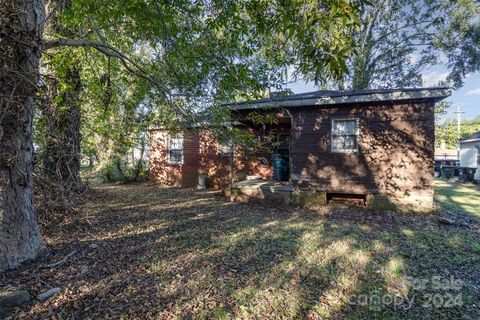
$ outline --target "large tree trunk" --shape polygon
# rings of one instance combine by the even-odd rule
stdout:
[[[0,271],[16,267],[22,262],[36,258],[45,248],[36,219],[33,194],[32,172],[33,168],[32,159],[33,148],[32,141],[32,131],[34,104],[34,97],[36,92],[39,64],[41,53],[41,41],[45,18],[43,0],[0,0]]]

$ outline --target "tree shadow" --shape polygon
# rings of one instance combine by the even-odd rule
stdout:
[[[299,318],[324,319],[388,317],[405,319],[412,311],[420,318],[447,316],[453,318],[459,312],[473,316],[479,308],[435,309],[423,308],[420,299],[408,310],[388,304],[358,304],[348,300],[364,294],[396,294],[411,297],[413,292],[406,290],[406,276],[426,277],[432,274],[448,276],[444,269],[470,283],[478,283],[478,252],[472,251],[473,236],[466,231],[439,226],[424,217],[378,213],[358,208],[325,207],[312,210],[278,205],[246,204],[230,203],[212,193],[191,190],[165,189],[138,185],[104,189],[112,194],[87,204],[83,212],[92,217],[91,224],[67,231],[60,236],[70,238],[52,244],[57,261],[75,247],[80,252],[55,270],[38,269],[34,264],[2,275],[2,284],[20,283],[36,294],[50,286],[59,286],[64,289],[58,296],[42,304],[33,305],[24,311],[28,317],[36,318],[44,316],[51,310],[55,314],[70,318],[215,318],[219,319],[238,318],[258,319]],[[462,291],[466,295],[472,295],[468,288]],[[446,242],[445,235],[452,237]]]
[[[293,114],[292,135],[292,173],[298,179],[294,184],[303,189],[317,190],[326,192],[381,195],[390,207],[408,208],[413,210],[417,208],[424,210],[422,206],[431,208],[433,192],[433,145],[434,141],[433,130],[433,103],[410,103],[400,104],[389,101],[361,107],[349,105],[331,108],[300,108]],[[332,119],[347,119],[359,119],[358,148],[356,152],[342,153],[331,151],[331,141]]]

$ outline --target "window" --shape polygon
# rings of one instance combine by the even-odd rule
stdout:
[[[477,160],[476,162],[477,166],[480,166],[480,145],[476,145],[477,153]]]
[[[277,141],[275,144],[275,153],[276,153],[288,156],[289,154],[289,147],[290,143],[289,142],[290,136],[286,134],[281,134],[277,136]]]
[[[218,150],[220,155],[225,156],[229,156],[231,155],[233,150],[232,143],[231,141],[226,141],[228,142],[220,142],[219,145]]]
[[[332,131],[331,152],[341,152],[345,153],[352,152],[356,152],[358,149],[358,143],[357,139],[358,133],[358,119],[332,119]]]
[[[168,162],[172,164],[182,164],[183,162],[183,137],[180,135],[169,136],[168,147]]]

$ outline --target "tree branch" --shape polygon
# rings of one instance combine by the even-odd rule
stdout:
[[[119,59],[126,69],[133,74],[153,84],[163,94],[170,106],[179,111],[183,116],[188,116],[187,112],[182,108],[176,107],[170,103],[170,97],[169,90],[154,76],[150,74],[139,64],[116,49],[108,45],[87,40],[81,39],[53,38],[55,39],[47,39],[44,43],[43,50],[46,51],[54,48],[63,47],[88,47],[93,48],[106,55],[107,56]]]

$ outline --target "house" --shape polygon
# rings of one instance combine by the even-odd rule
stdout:
[[[454,149],[440,148],[435,148],[435,161],[438,162],[447,164],[451,164],[453,165],[457,160],[458,162],[458,150]]]
[[[477,169],[475,173],[474,180],[478,182],[480,179],[480,132],[477,132],[467,136],[460,140],[460,167],[473,168]]]
[[[273,136],[271,148],[239,153],[238,148],[231,152],[217,140],[210,130],[204,129],[191,134],[187,133],[171,135],[161,130],[151,131],[151,145],[150,174],[152,180],[168,185],[188,187],[196,186],[199,174],[205,176],[209,185],[216,188],[231,186],[230,195],[232,199],[265,198],[280,199],[287,203],[311,204],[328,202],[334,199],[360,199],[367,205],[374,208],[425,211],[431,210],[433,206],[434,152],[434,104],[450,95],[450,90],[446,88],[418,88],[414,89],[389,89],[342,91],[319,91],[245,102],[228,105],[234,125],[259,136]],[[252,114],[274,116],[275,123],[260,125],[253,120]],[[245,180],[253,176],[260,180]]]

